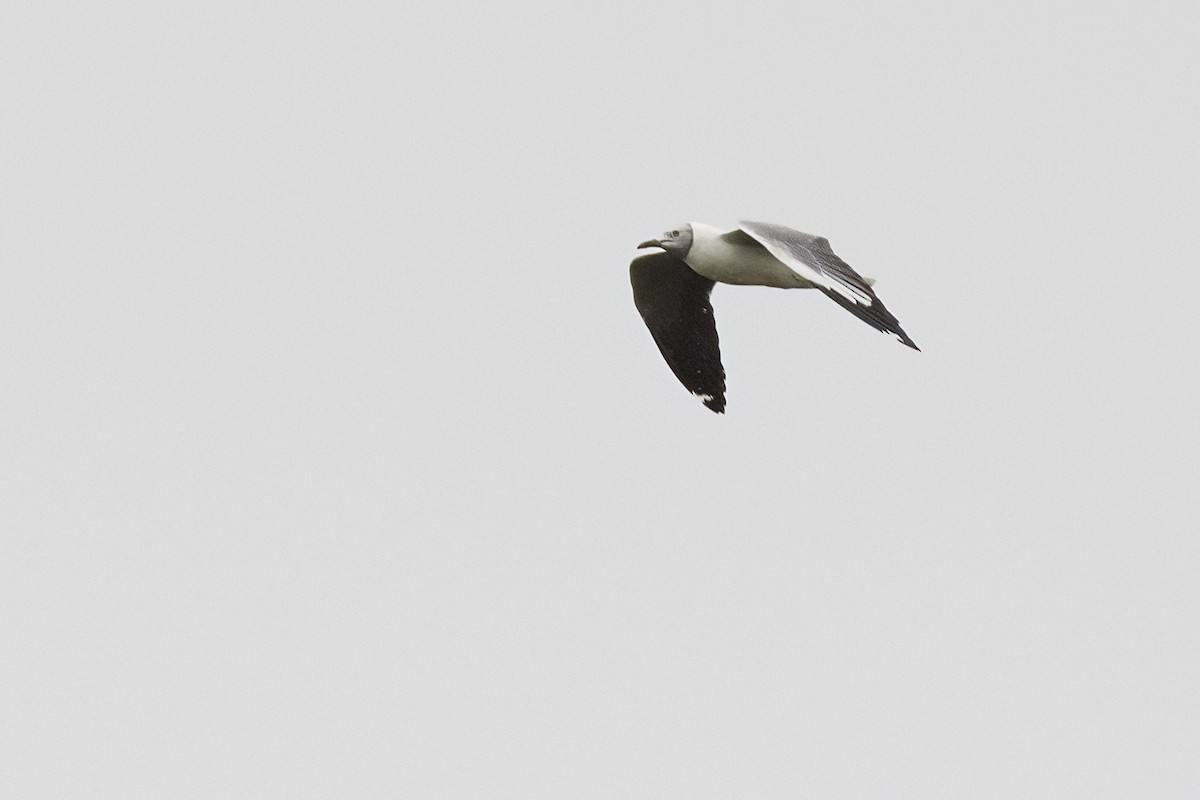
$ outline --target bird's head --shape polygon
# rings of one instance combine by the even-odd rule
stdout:
[[[685,259],[693,243],[693,232],[692,227],[689,223],[685,223],[664,233],[662,239],[652,239],[641,243],[636,247],[639,249],[653,247],[658,247],[681,259]]]

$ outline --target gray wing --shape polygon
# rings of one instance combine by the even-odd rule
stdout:
[[[855,316],[880,331],[894,335],[903,343],[914,349],[920,350],[903,330],[895,316],[890,313],[876,295],[868,282],[833,252],[827,239],[798,231],[776,224],[743,221],[739,223],[740,230],[755,240],[783,263],[811,282],[824,293]]]
[[[705,406],[717,413],[723,413],[725,406],[725,374],[721,363],[718,338],[710,298],[714,282],[699,275],[679,259],[665,252],[656,252],[634,258],[630,266],[630,276],[635,304],[666,362],[685,388],[702,399]]]

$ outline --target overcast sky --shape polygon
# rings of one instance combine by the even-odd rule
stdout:
[[[1194,2],[462,3],[12,3],[0,22],[0,796],[19,798],[1114,798],[1200,797],[1200,464],[1197,212],[1200,207],[1200,12]],[[741,219],[772,221],[822,236],[875,287],[923,353],[875,332],[817,293],[717,286],[713,298],[728,379],[728,414],[715,416],[677,384],[633,307],[627,273],[636,243],[687,220],[732,227]]]

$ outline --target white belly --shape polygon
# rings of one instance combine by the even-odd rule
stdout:
[[[773,256],[763,247],[756,245],[733,244],[720,236],[725,232],[717,228],[700,223],[691,223],[693,231],[693,242],[685,261],[697,273],[711,280],[729,284],[766,286],[780,288],[812,288],[813,284],[801,277]]]

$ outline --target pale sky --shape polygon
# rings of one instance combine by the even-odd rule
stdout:
[[[433,3],[14,3],[0,20],[0,687],[0,796],[19,798],[932,798],[1194,798],[1200,795],[1200,530],[1196,217],[1200,202],[1200,11],[1195,3]],[[741,219],[770,221],[822,236],[875,287],[923,353],[875,332],[817,293],[719,286],[712,295],[729,384],[727,415],[709,413],[670,374],[632,304],[627,269],[636,244],[686,220],[731,227]]]

